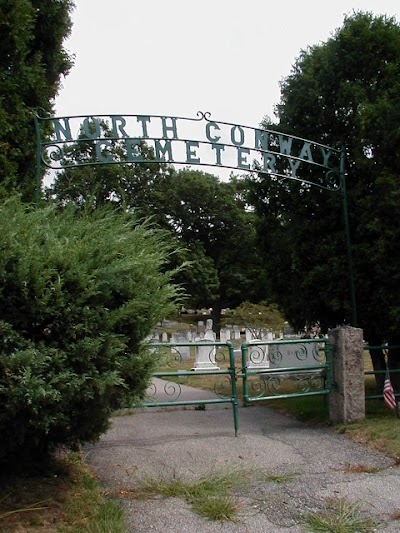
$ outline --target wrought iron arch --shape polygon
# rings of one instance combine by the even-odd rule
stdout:
[[[346,249],[349,273],[352,308],[352,323],[356,327],[357,317],[345,177],[345,149],[332,147],[310,140],[273,130],[256,128],[227,122],[213,120],[210,113],[199,111],[195,118],[154,115],[81,115],[58,117],[35,112],[34,118],[37,140],[37,176],[36,199],[38,203],[43,167],[54,171],[93,165],[116,165],[146,163],[166,163],[176,165],[225,168],[265,175],[284,180],[296,180],[306,187],[315,187],[342,194]],[[71,147],[79,143],[91,144],[90,154],[81,161],[71,156]],[[197,138],[192,137],[194,129],[198,132]],[[144,150],[144,145],[151,150]]]

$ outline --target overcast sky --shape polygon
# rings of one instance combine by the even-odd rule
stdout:
[[[396,0],[338,0],[326,2],[319,0],[289,0],[268,2],[260,0],[203,0],[199,1],[177,0],[76,0],[71,37],[65,43],[66,48],[75,55],[75,65],[63,83],[63,87],[56,101],[57,115],[96,114],[145,114],[194,117],[197,111],[210,112],[214,120],[231,122],[257,127],[264,115],[273,115],[273,109],[279,98],[279,81],[290,73],[291,67],[302,49],[326,41],[343,22],[344,15],[360,9],[393,16],[400,22],[400,2]]]
[[[178,0],[75,0],[72,34],[65,44],[66,49],[75,55],[74,66],[63,82],[63,87],[56,101],[56,114],[60,116],[83,115],[156,115],[186,117],[196,117],[197,111],[210,112],[213,120],[257,127],[265,115],[273,116],[273,110],[280,97],[279,81],[290,74],[291,68],[302,49],[325,41],[342,25],[345,15],[360,10],[393,16],[400,22],[400,0],[299,0],[268,1],[264,0],[202,0],[198,1]],[[220,169],[219,176],[223,178],[229,176],[229,171]]]

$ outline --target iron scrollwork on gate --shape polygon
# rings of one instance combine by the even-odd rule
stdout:
[[[254,401],[310,395],[326,395],[330,393],[331,379],[331,349],[328,339],[304,340],[254,341],[242,344],[242,369],[244,396],[244,402],[248,403]],[[263,357],[255,358],[253,356],[255,349],[262,353]]]

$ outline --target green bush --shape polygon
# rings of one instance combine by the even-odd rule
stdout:
[[[32,210],[13,198],[0,207],[0,362],[0,460],[7,460],[11,457],[44,457],[59,444],[75,446],[83,442],[94,441],[107,429],[112,410],[131,404],[142,397],[154,366],[154,360],[146,349],[144,341],[156,324],[176,306],[180,290],[170,281],[173,273],[166,270],[166,262],[173,251],[164,234],[147,223],[135,221],[131,215],[104,209],[89,213],[79,213],[70,207],[58,213],[55,206]]]

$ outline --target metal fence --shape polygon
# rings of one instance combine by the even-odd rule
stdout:
[[[148,390],[143,406],[148,407],[193,406],[197,407],[215,404],[228,404],[232,406],[235,436],[239,426],[235,363],[234,358],[234,345],[229,342],[202,342],[172,343],[155,343],[149,345],[149,349],[153,350],[154,356],[158,358],[160,371],[153,373],[153,383]],[[188,377],[197,379],[215,377],[214,384],[212,392],[206,392],[199,389],[194,392],[185,388],[185,382]]]
[[[370,352],[377,351],[382,351],[383,356],[385,363],[384,368],[380,369],[369,370],[365,371],[365,376],[374,376],[376,381],[375,392],[368,392],[368,388],[366,386],[366,392],[365,399],[368,400],[379,399],[383,399],[383,385],[386,375],[389,375],[390,380],[395,375],[400,373],[400,369],[394,369],[388,368],[388,360],[389,350],[394,349],[400,349],[400,345],[396,345],[390,346],[386,345],[374,346],[366,345],[364,349]],[[393,391],[398,402],[400,398],[400,392]]]
[[[153,374],[153,381],[142,406],[154,407],[191,406],[200,409],[205,409],[207,405],[220,404],[229,404],[232,408],[234,429],[237,436],[239,426],[238,405],[238,385],[242,384],[244,406],[259,401],[282,399],[311,396],[320,396],[329,397],[334,379],[332,362],[333,350],[328,338],[290,340],[284,339],[269,341],[256,340],[243,342],[238,350],[231,342],[214,342],[210,341],[153,343],[148,346],[157,358],[159,370]],[[365,377],[374,376],[381,385],[372,390],[371,385],[366,383],[366,400],[383,399],[383,384],[386,375],[392,376],[400,373],[400,369],[389,369],[385,367],[380,370],[365,370]],[[382,350],[386,362],[389,349],[400,346],[388,346],[365,346],[365,350]],[[395,396],[399,401],[400,392],[395,392]],[[192,387],[185,387],[186,383]]]
[[[277,340],[273,341],[254,341],[242,343],[242,369],[241,376],[243,380],[243,397],[245,405],[257,401],[309,396],[326,395],[330,393],[332,380],[331,371],[331,346],[328,339]]]
[[[318,339],[284,340],[266,341],[256,340],[243,343],[236,361],[234,345],[230,342],[197,342],[155,343],[148,345],[158,360],[159,371],[153,373],[153,381],[143,405],[149,407],[193,406],[200,409],[208,405],[228,403],[232,406],[235,435],[239,428],[237,380],[241,378],[243,387],[243,401],[245,405],[256,401],[320,395],[326,396],[330,393],[332,380],[331,363],[331,346],[328,339]],[[186,388],[188,380],[196,380],[198,389]],[[207,380],[206,386],[202,388],[202,378]]]

